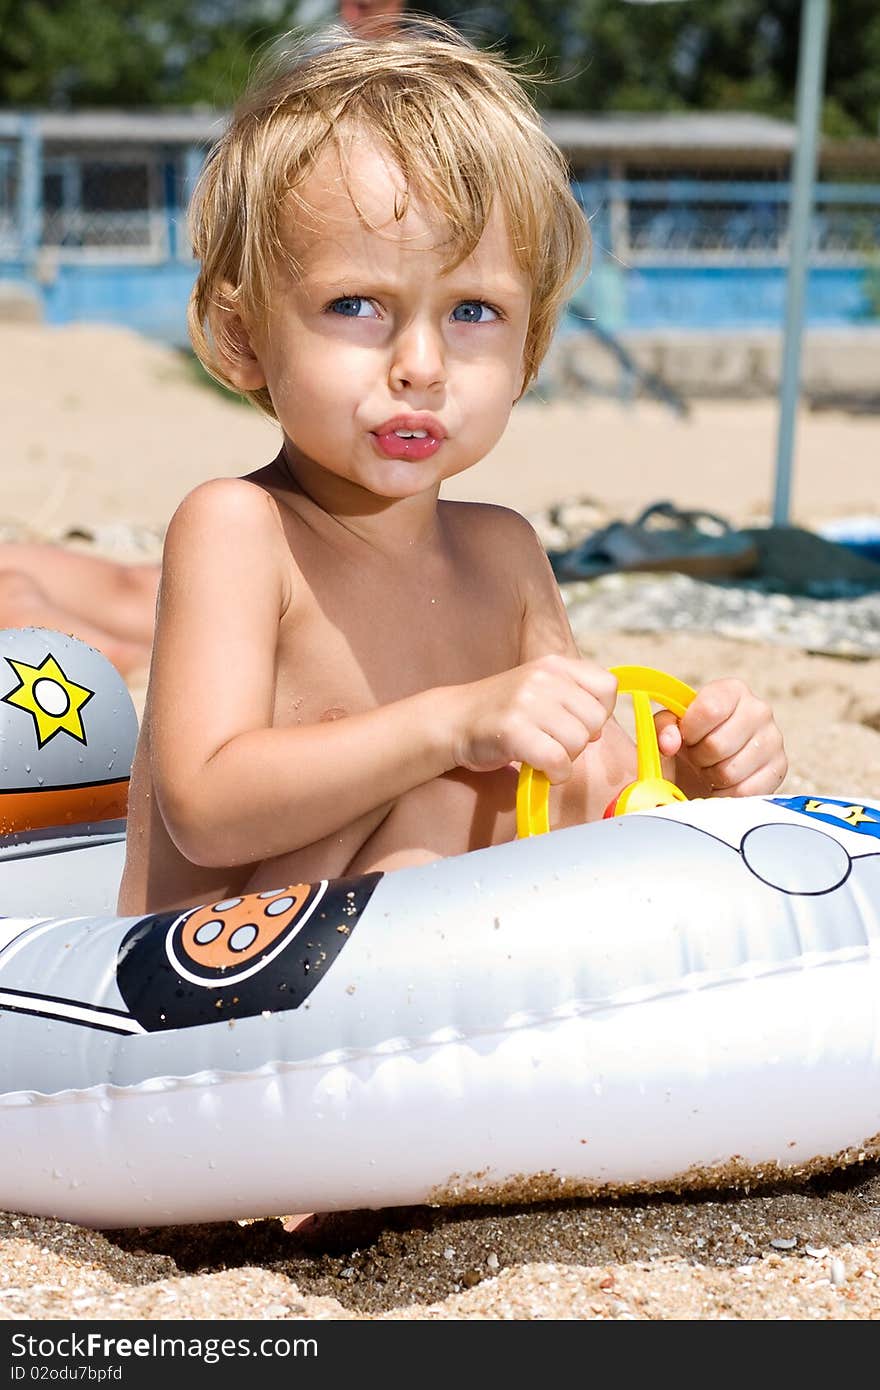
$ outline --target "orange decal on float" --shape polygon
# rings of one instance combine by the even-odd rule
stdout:
[[[195,910],[182,923],[176,942],[180,954],[190,966],[207,973],[234,970],[264,954],[298,922],[307,906],[315,900],[319,889],[312,885],[299,884],[270,892],[229,898]]]
[[[125,818],[128,804],[129,780],[128,776],[109,782],[73,787],[54,787],[31,791],[0,791],[0,835],[58,827],[62,830],[73,825],[89,824]]]
[[[328,974],[351,937],[382,874],[373,874],[233,896],[178,912],[156,914],[137,922],[121,944],[117,965],[117,986],[133,1018],[147,1031],[156,1032],[216,1022],[219,1018],[238,1019],[298,1008]]]

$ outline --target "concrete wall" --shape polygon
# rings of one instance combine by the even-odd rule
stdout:
[[[686,398],[713,397],[758,397],[778,394],[782,348],[782,331],[765,329],[691,330],[667,328],[654,330],[623,331],[613,337],[583,330],[561,334],[554,343],[540,378],[539,389],[548,396],[590,393],[625,397],[643,393],[651,379]],[[846,328],[812,328],[803,336],[802,381],[805,396],[815,405],[847,405],[880,408],[880,326]]]

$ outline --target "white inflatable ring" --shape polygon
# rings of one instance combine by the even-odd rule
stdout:
[[[876,1155],[880,1130],[880,805],[839,795],[683,802],[388,874],[304,885],[180,912],[123,920],[112,911],[124,845],[119,823],[9,833],[0,849],[0,1113],[4,1143],[0,1207],[107,1227],[203,1221],[298,1211],[669,1189],[798,1175]],[[5,748],[39,720],[8,699],[19,677],[52,654],[66,681],[84,690],[100,684],[81,670],[79,643],[33,632],[4,658],[0,708],[12,711]],[[80,726],[65,735],[75,756]]]

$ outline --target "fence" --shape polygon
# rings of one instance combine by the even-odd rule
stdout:
[[[576,191],[593,224],[595,266],[587,290],[576,299],[573,312],[592,313],[606,328],[709,327],[776,327],[782,322],[789,248],[790,185],[787,179],[663,175],[659,172],[649,177],[580,181]],[[854,177],[847,182],[823,180],[817,183],[811,233],[811,263],[807,299],[807,322],[836,327],[866,323],[880,319],[880,183]]]
[[[756,120],[731,153],[729,128],[705,118],[675,118],[685,133],[676,158],[662,150],[663,118],[628,118],[613,154],[606,149],[609,129],[594,118],[567,116],[553,132],[578,170],[575,189],[592,222],[595,249],[592,275],[570,305],[569,328],[588,316],[610,332],[630,329],[779,327],[783,315],[789,222],[788,164],[793,140],[792,128]],[[122,323],[172,342],[185,341],[185,306],[194,273],[186,232],[186,202],[206,152],[222,125],[221,115],[159,112],[140,115],[119,112],[26,114],[0,112],[0,277],[32,296],[37,311],[51,323],[85,319]],[[835,168],[825,167],[817,188],[807,306],[808,324],[839,326],[880,323],[880,142],[863,142],[866,153],[861,167],[851,154]]]
[[[174,344],[185,341],[185,306],[195,272],[186,231],[186,203],[205,154],[223,122],[216,116],[197,117],[167,113],[139,116],[105,112],[37,115],[0,112],[0,278],[31,295],[40,314],[52,323],[80,320],[121,323]]]

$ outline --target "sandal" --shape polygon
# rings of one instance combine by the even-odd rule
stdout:
[[[720,516],[704,510],[681,510],[668,500],[650,505],[631,523],[616,521],[589,536],[570,550],[547,552],[557,580],[567,582],[593,578],[612,573],[646,571],[675,571],[703,578],[727,578],[754,573],[758,563],[758,551],[753,537],[732,527]]]

